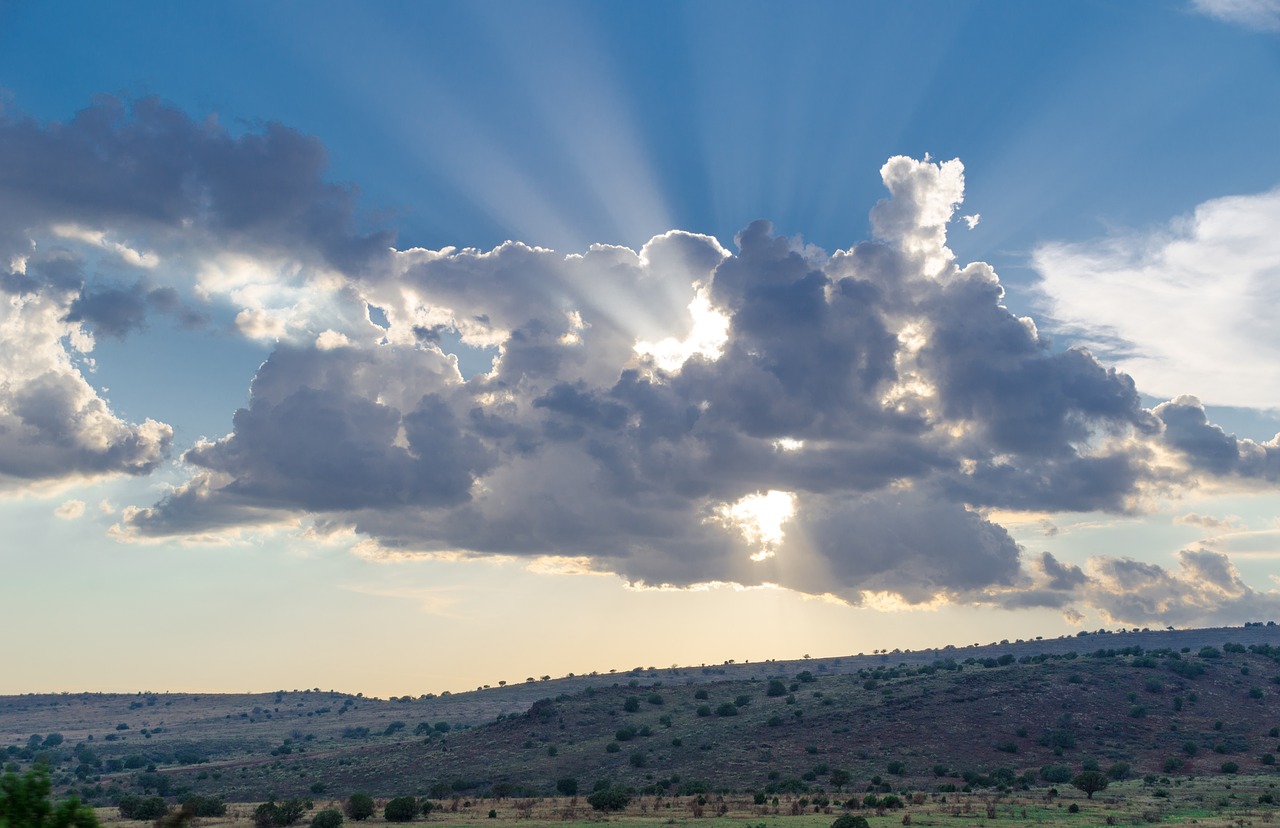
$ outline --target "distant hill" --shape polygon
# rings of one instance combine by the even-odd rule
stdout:
[[[601,778],[651,792],[722,790],[776,792],[821,791],[836,797],[864,791],[1044,785],[1087,766],[1138,775],[1218,773],[1230,761],[1241,771],[1270,771],[1280,750],[1280,627],[1253,625],[1242,628],[1083,634],[1075,637],[934,650],[579,676],[442,696],[380,700],[314,690],[256,694],[73,694],[0,697],[0,737],[6,761],[20,767],[42,758],[53,766],[57,783],[104,805],[125,793],[204,794],[241,802],[276,796],[342,797],[357,789],[380,795],[549,794],[560,779],[575,778],[586,790]]]

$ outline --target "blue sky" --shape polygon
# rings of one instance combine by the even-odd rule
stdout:
[[[13,542],[0,545],[0,600],[22,613],[58,594],[69,610],[24,641],[1,644],[37,667],[0,691],[167,688],[173,675],[142,659],[64,660],[91,628],[154,638],[197,690],[326,685],[383,694],[463,688],[502,679],[487,658],[527,628],[547,644],[521,647],[510,668],[523,676],[658,663],[777,657],[1070,633],[1079,628],[1236,623],[1278,613],[1280,345],[1271,311],[1279,297],[1280,6],[1271,0],[1199,0],[1193,3],[845,3],[211,4],[0,3],[0,274],[8,308],[0,322],[0,510]],[[442,642],[441,656],[408,672],[379,666],[417,640]],[[355,668],[324,657],[342,640],[368,648],[369,663]]]

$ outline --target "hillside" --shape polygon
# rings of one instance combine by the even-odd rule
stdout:
[[[955,649],[743,665],[654,670],[561,679],[431,698],[379,700],[311,690],[259,695],[97,694],[0,697],[0,727],[9,761],[22,766],[43,753],[60,781],[103,805],[125,792],[201,793],[236,801],[260,801],[271,795],[343,796],[354,790],[436,796],[551,793],[559,779],[574,778],[586,787],[602,778],[654,793],[700,790],[861,792],[873,787],[898,791],[1039,784],[1090,763],[1135,774],[1216,774],[1230,761],[1242,772],[1272,772],[1280,741],[1280,627],[1251,627],[1213,630],[1113,633]]]

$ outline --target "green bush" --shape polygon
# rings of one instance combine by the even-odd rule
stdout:
[[[557,780],[556,785],[557,792],[565,796],[575,796],[578,792],[578,779],[571,777],[568,777]]]
[[[609,786],[596,791],[587,797],[588,802],[594,810],[603,811],[620,811],[626,808],[632,798],[632,794],[628,789],[621,786]]]
[[[638,697],[630,696],[626,698],[624,705],[624,710],[627,712],[637,712],[640,708],[640,703]]]
[[[400,796],[389,800],[384,809],[384,819],[389,822],[407,822],[413,820],[420,810],[416,798],[411,796]]]
[[[195,817],[224,817],[227,812],[227,805],[220,798],[192,795],[183,800],[182,808]]]
[[[700,717],[706,717],[711,715],[712,711],[709,705],[699,705],[696,710],[696,715]]]
[[[143,797],[128,794],[120,799],[117,806],[120,814],[123,818],[141,821],[154,821],[168,814],[169,806],[165,799],[159,796]]]
[[[723,717],[732,716],[736,716],[738,713],[738,709],[736,705],[730,702],[725,702],[717,707],[715,712],[717,716]]]
[[[864,817],[850,814],[846,814],[839,817],[831,824],[830,828],[869,828],[869,823]]]
[[[344,821],[342,813],[335,809],[326,809],[316,814],[312,819],[310,823],[310,828],[340,828]]]
[[[345,815],[355,821],[361,821],[373,816],[375,809],[374,799],[366,793],[353,793],[344,805]]]
[[[1225,774],[1235,774],[1239,772],[1239,767],[1237,763],[1233,761],[1226,761],[1221,766],[1221,772]]]
[[[260,805],[255,809],[253,819],[256,828],[280,828],[295,824],[301,819],[310,806],[310,802],[295,797],[277,805],[274,799]]]
[[[787,691],[786,685],[781,680],[773,679],[769,681],[766,693],[767,697],[780,697],[786,695]]]

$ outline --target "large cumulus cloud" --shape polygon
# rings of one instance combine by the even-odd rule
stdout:
[[[890,195],[872,208],[872,239],[829,254],[777,234],[762,220],[741,230],[731,251],[709,236],[671,230],[636,250],[602,244],[569,255],[512,241],[491,249],[392,249],[390,234],[361,230],[353,189],[325,182],[322,146],[276,123],[234,136],[213,120],[197,121],[157,102],[103,100],[63,125],[0,119],[0,244],[6,352],[0,396],[1,473],[23,481],[153,470],[171,447],[167,425],[120,421],[85,379],[94,336],[130,337],[157,314],[276,343],[224,438],[191,446],[181,455],[190,477],[154,504],[129,509],[116,532],[120,538],[188,537],[248,526],[308,522],[314,531],[354,531],[388,554],[556,556],[645,585],[774,584],[857,603],[950,601],[1062,608],[1088,602],[1114,617],[1210,617],[1213,606],[1247,608],[1270,601],[1202,552],[1184,553],[1180,574],[1105,557],[1084,569],[1021,549],[989,510],[1134,512],[1150,489],[1176,487],[1205,474],[1257,484],[1275,483],[1275,447],[1225,435],[1190,397],[1145,410],[1132,379],[1079,348],[1060,349],[1002,305],[1004,289],[990,264],[957,262],[946,236],[965,193],[962,164],[895,157],[880,170]],[[453,345],[494,355],[490,370],[462,373]]]
[[[885,593],[912,604],[944,598],[980,601],[1033,585],[1016,542],[976,507],[1125,510],[1156,470],[1148,443],[1162,423],[1141,405],[1132,381],[1081,350],[1054,351],[1030,321],[1008,314],[997,274],[986,264],[959,265],[946,245],[946,228],[963,196],[962,165],[894,158],[881,171],[892,195],[873,210],[874,239],[830,255],[777,236],[765,221],[743,229],[733,254],[706,236],[676,232],[653,238],[641,251],[601,246],[573,256],[511,242],[491,250],[403,250],[388,265],[350,276],[348,299],[380,311],[375,336],[367,323],[341,332],[343,347],[301,343],[279,348],[261,368],[230,435],[184,455],[197,476],[158,505],[132,512],[125,530],[142,536],[189,533],[310,513],[325,526],[351,526],[391,551],[574,557],[637,583],[684,586],[706,582],[773,583],[856,602]],[[437,345],[443,332],[499,349],[492,370],[464,379]]]

